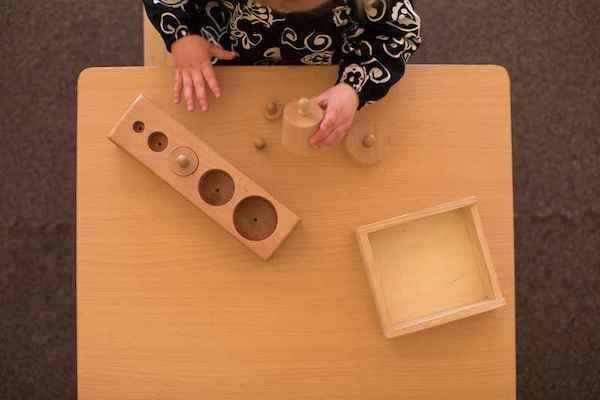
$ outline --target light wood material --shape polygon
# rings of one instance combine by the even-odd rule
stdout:
[[[283,111],[283,106],[275,101],[271,101],[266,104],[264,114],[265,118],[271,121],[275,121],[281,118]]]
[[[197,170],[198,164],[198,158],[195,152],[191,149],[187,147],[179,147],[174,149],[170,152],[169,159],[171,171],[178,175],[183,176],[187,176],[193,174]]]
[[[273,253],[287,237],[299,220],[297,216],[263,189],[242,173],[179,123],[140,94],[109,134],[109,139],[143,164],[218,223],[251,250],[265,260],[271,257]],[[270,204],[266,222],[262,220],[264,204]],[[243,232],[239,231],[237,218],[247,222]],[[145,128],[142,132],[137,126],[141,120]]]
[[[363,137],[362,143],[363,147],[370,148],[374,147],[375,146],[377,142],[377,138],[375,134],[373,133],[369,133]]]
[[[372,166],[382,161],[384,157],[384,148],[386,144],[386,127],[381,127],[383,128],[377,131],[375,121],[370,121],[365,123],[358,120],[353,125],[344,142],[347,151],[350,156],[357,164],[365,166]]]
[[[302,96],[313,97],[335,82],[338,67],[227,67],[215,68],[224,96],[211,102],[210,111],[190,113],[172,101],[172,70],[155,68],[88,69],[81,74],[78,89],[77,184],[77,389],[80,400],[202,399],[333,399],[490,400],[515,399],[515,338],[511,136],[509,79],[502,68],[491,66],[409,66],[404,78],[382,102],[362,109],[356,119],[380,121],[388,134],[385,160],[370,168],[355,166],[342,145],[325,151],[320,157],[293,157],[281,147],[281,124],[263,118],[265,104],[273,99],[283,104]],[[500,286],[508,305],[495,311],[388,341],[383,334],[354,234],[356,227],[470,195],[480,198],[479,210]],[[106,134],[141,92],[303,219],[267,264],[253,255],[245,247],[131,157],[106,140]],[[269,144],[264,151],[255,151],[252,141],[260,134]]]
[[[385,337],[391,338],[440,325],[497,308],[505,304],[483,232],[475,198],[468,198],[360,227],[356,231],[360,250],[375,299]]]
[[[324,116],[324,112],[319,105],[310,101],[305,96],[297,100],[296,99],[286,104],[283,112],[282,133],[282,146],[288,151],[295,154],[305,156],[316,154],[317,150],[309,144],[309,138],[317,131]]]
[[[262,150],[266,148],[267,144],[264,138],[262,137],[256,137],[254,141],[254,147],[258,150]]]

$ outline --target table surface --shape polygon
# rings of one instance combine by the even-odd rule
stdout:
[[[357,116],[356,129],[369,125],[386,134],[386,154],[383,163],[369,168],[355,166],[340,146],[308,159],[290,155],[280,147],[280,124],[265,120],[261,114],[267,101],[315,95],[334,81],[337,67],[224,67],[216,69],[225,96],[212,102],[209,113],[189,113],[172,101],[172,71],[165,67],[89,68],[80,75],[78,90],[77,172],[77,356],[79,399],[232,399],[251,398],[274,399],[397,399],[515,399],[515,330],[510,85],[506,70],[496,66],[410,66],[407,75],[382,102],[368,107]],[[357,226],[472,195],[479,196],[483,224],[507,307],[418,333],[387,340],[383,336],[354,235]],[[140,92],[150,98],[303,219],[269,262],[264,262],[140,164],[108,141],[106,135]],[[267,138],[267,150],[258,152],[252,144],[256,134]]]

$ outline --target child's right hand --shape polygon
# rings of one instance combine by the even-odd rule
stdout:
[[[210,43],[202,37],[197,35],[189,35],[175,41],[172,45],[171,50],[175,66],[175,83],[174,87],[175,103],[181,103],[182,91],[186,102],[188,111],[193,111],[196,102],[203,111],[208,111],[207,85],[217,99],[221,94],[220,89],[214,73],[213,67],[211,62],[213,57],[220,59],[231,60],[238,55],[234,52],[225,50]]]

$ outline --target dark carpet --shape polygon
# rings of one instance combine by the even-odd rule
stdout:
[[[520,399],[600,399],[600,129],[600,0],[456,0],[449,2],[417,0],[416,5],[423,19],[425,42],[413,62],[425,63],[500,63],[508,68],[512,76],[515,203],[516,210],[518,395]],[[86,66],[142,65],[141,2],[117,0],[79,2],[68,1],[1,0],[0,13],[0,399],[72,399],[76,398],[74,307],[74,210],[76,83],[78,72]]]

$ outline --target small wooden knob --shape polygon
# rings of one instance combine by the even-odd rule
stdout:
[[[364,147],[369,148],[373,147],[376,143],[377,142],[377,138],[375,135],[375,134],[370,133],[365,136],[362,143]]]
[[[265,110],[264,117],[269,120],[275,120],[281,117],[282,112],[282,108],[281,105],[274,101],[269,103],[265,106]]]
[[[176,158],[176,162],[181,168],[185,168],[190,165],[190,160],[187,158],[185,154],[179,154]]]
[[[254,145],[256,149],[261,150],[265,148],[267,144],[264,138],[262,137],[258,137],[254,139]]]
[[[298,114],[301,116],[308,116],[310,111],[310,103],[309,99],[305,98],[300,98],[298,101]]]
[[[177,147],[170,153],[169,160],[171,171],[180,176],[187,176],[193,174],[196,170],[198,166],[198,158],[195,152],[191,149],[187,147]]]
[[[270,114],[274,114],[277,112],[278,108],[278,106],[276,102],[270,102],[267,106],[267,112]]]

